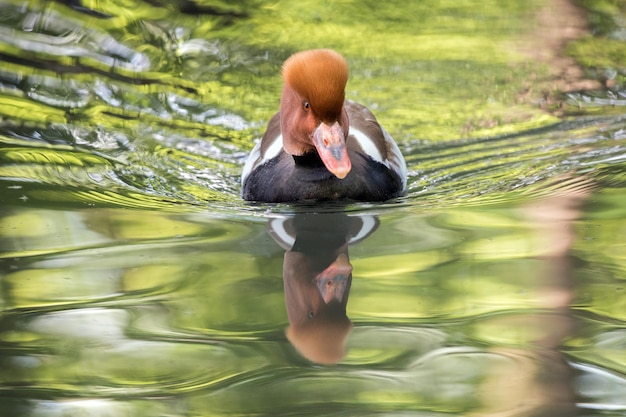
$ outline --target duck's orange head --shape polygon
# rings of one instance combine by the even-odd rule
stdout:
[[[348,77],[348,68],[345,59],[338,53],[328,49],[315,49],[296,53],[286,60],[282,70],[284,85],[281,99],[280,120],[283,139],[283,149],[293,155],[301,155],[315,150],[328,170],[341,180],[349,173],[351,166],[346,147],[349,123],[344,107],[345,89]]]

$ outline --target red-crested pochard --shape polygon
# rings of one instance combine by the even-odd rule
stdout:
[[[406,166],[403,156],[391,136],[380,126],[372,113],[362,105],[345,99],[345,88],[348,77],[348,68],[345,59],[337,52],[327,49],[319,49],[299,52],[287,59],[283,65],[282,72],[284,83],[279,112],[270,119],[266,132],[250,153],[242,172],[242,196],[245,200],[265,202],[291,202],[307,200],[330,200],[343,199],[361,201],[382,201],[403,195],[406,187]]]

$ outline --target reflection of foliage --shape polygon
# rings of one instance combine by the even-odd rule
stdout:
[[[345,362],[337,368],[315,368],[297,356],[283,336],[286,319],[280,275],[283,251],[267,237],[263,226],[244,219],[217,219],[200,212],[169,212],[161,209],[19,210],[0,218],[6,269],[2,277],[2,381],[5,392],[0,409],[14,411],[6,397],[16,393],[32,407],[39,402],[68,404],[85,396],[102,401],[99,406],[109,410],[118,403],[137,408],[135,415],[155,415],[155,407],[163,407],[157,415],[175,415],[184,405],[186,413],[223,415],[260,413],[299,415],[305,405],[309,411],[343,407],[364,416],[371,410],[451,410],[457,414],[482,407],[482,400],[473,395],[488,379],[494,366],[506,364],[494,352],[515,349],[523,356],[532,355],[534,342],[559,332],[558,320],[564,316],[547,305],[556,283],[549,262],[534,244],[543,231],[533,226],[510,201],[479,207],[464,206],[421,212],[417,207],[383,212],[380,227],[371,237],[350,249],[355,276],[348,310],[355,327]],[[583,218],[572,223],[578,237],[567,260],[574,261],[572,280],[576,287],[571,315],[582,325],[563,348],[572,358],[618,376],[597,376],[610,387],[620,387],[626,364],[623,352],[625,311],[623,238],[626,201],[622,190],[608,189],[595,195]],[[518,393],[522,370],[514,361],[509,369],[516,386],[508,391]],[[601,404],[618,403],[620,395]],[[75,410],[64,415],[84,415]]]
[[[604,36],[610,36],[620,30],[626,30],[624,18],[626,15],[626,3],[621,0],[577,0],[578,3],[588,11],[588,20],[595,35]]]
[[[571,225],[576,234],[570,256],[576,290],[572,314],[583,324],[573,339],[563,341],[574,362],[590,363],[620,379],[626,371],[624,347],[624,207],[623,119],[576,119],[554,126],[556,119],[518,97],[520,90],[538,89],[544,71],[509,48],[542,1],[410,1],[304,2],[277,0],[177,2],[217,13],[178,13],[180,6],[166,1],[82,1],[98,13],[84,13],[57,2],[0,3],[0,203],[0,267],[1,415],[44,414],[54,408],[64,415],[104,414],[169,415],[269,415],[409,413],[435,414],[480,412],[477,390],[490,361],[502,363],[487,349],[505,346],[526,350],[535,339],[553,331],[552,314],[538,295],[550,279],[533,230],[513,206],[559,191],[561,183],[546,188],[544,179],[562,172],[583,171],[603,188]],[[336,48],[347,56],[352,71],[347,96],[370,106],[403,146],[411,173],[408,205],[379,207],[381,226],[375,235],[350,250],[355,273],[348,313],[356,326],[347,359],[338,369],[316,369],[297,357],[282,334],[287,323],[280,275],[283,252],[271,242],[263,226],[268,211],[293,210],[289,207],[245,206],[239,201],[237,177],[243,156],[278,106],[281,61],[295,50],[320,46]],[[585,38],[570,48],[597,65],[618,68],[613,62],[623,62],[622,45],[613,39]],[[483,139],[426,144],[415,139],[452,139],[474,135]],[[603,402],[612,406],[623,398],[621,393]],[[520,382],[519,368],[509,380]]]
[[[221,2],[182,2],[225,12],[199,15],[178,13],[175,5],[156,6],[136,0],[133,6],[114,2],[83,4],[111,18],[88,17],[57,4],[47,5],[34,29],[45,30],[51,42],[64,38],[64,29],[72,28],[82,35],[66,45],[76,49],[76,56],[65,56],[49,51],[44,53],[5,46],[5,53],[16,63],[25,61],[26,66],[13,67],[12,72],[28,74],[38,67],[38,82],[29,75],[24,81],[38,89],[46,77],[55,77],[55,72],[73,74],[70,80],[57,81],[57,92],[65,90],[69,94],[79,88],[97,93],[78,102],[69,100],[63,107],[70,107],[73,120],[109,125],[107,121],[95,116],[105,113],[121,118],[136,117],[140,109],[170,120],[189,118],[212,108],[220,113],[237,115],[259,129],[277,108],[281,82],[278,74],[281,62],[293,51],[316,47],[332,47],[345,54],[351,66],[352,78],[348,88],[348,97],[362,101],[378,110],[382,120],[400,140],[415,138],[441,139],[473,134],[470,120],[487,118],[496,122],[489,127],[534,120],[539,114],[536,109],[526,107],[523,120],[512,116],[519,111],[507,110],[522,89],[528,68],[514,68],[509,64],[519,59],[506,43],[524,31],[524,19],[532,10],[533,4],[504,2],[491,8],[471,3],[460,6],[453,2],[441,4],[437,7],[420,2],[371,4],[363,2],[311,6],[303,2],[281,2],[274,4],[259,1],[226,5]],[[192,101],[187,113],[177,113],[166,101],[172,95]],[[109,100],[101,94],[102,80],[116,100]],[[14,24],[19,27],[23,22],[14,11]]]
[[[569,54],[586,67],[600,71],[595,76],[602,80],[616,78],[615,72],[621,74],[621,82],[626,76],[626,45],[624,41],[626,33],[626,3],[620,0],[579,0],[580,4],[588,11],[588,18],[593,35],[573,42],[568,48]]]
[[[57,145],[61,154],[93,152],[110,161],[84,177],[83,186],[120,188],[186,202],[218,201],[232,203],[238,200],[238,176],[243,158],[277,108],[281,90],[280,65],[292,52],[306,48],[331,47],[347,56],[351,72],[346,96],[369,106],[400,144],[414,172],[420,159],[415,147],[421,140],[444,141],[467,137],[491,138],[554,125],[558,120],[535,104],[549,76],[544,68],[522,56],[513,45],[527,37],[531,20],[544,4],[539,0],[528,2],[400,2],[334,2],[314,5],[307,2],[250,0],[236,3],[206,1],[169,3],[134,0],[122,2],[68,2],[98,12],[92,15],[56,2],[0,4],[0,56],[3,62],[0,78],[0,120],[4,143],[22,145],[21,140],[46,148],[49,157],[54,159]],[[620,58],[622,45],[618,41],[606,40],[606,61],[596,51],[593,59],[602,64]],[[191,4],[208,12],[201,14],[179,12]],[[35,172],[24,162],[11,168]],[[98,174],[108,180],[95,185]]]
[[[621,40],[609,39],[599,39],[595,37],[587,37],[577,41],[568,48],[568,52],[581,63],[587,67],[608,70],[618,71],[622,76],[626,76],[626,42]],[[609,74],[598,74],[599,77],[605,77],[610,76]]]

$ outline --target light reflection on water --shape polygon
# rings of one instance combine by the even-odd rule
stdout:
[[[121,209],[50,210],[25,208],[3,218],[2,305],[4,412],[16,416],[23,406],[35,415],[76,415],[89,409],[97,415],[124,411],[132,415],[184,414],[211,410],[215,413],[300,413],[305,408],[329,415],[382,414],[402,409],[408,414],[431,413],[488,415],[508,410],[516,415],[574,415],[576,407],[623,410],[624,379],[620,375],[624,332],[614,320],[623,320],[623,285],[607,272],[618,264],[591,258],[594,252],[578,242],[599,237],[616,226],[612,220],[578,220],[617,209],[613,195],[598,193],[593,204],[605,209],[577,212],[592,188],[584,180],[548,199],[512,206],[508,204],[421,212],[415,208],[350,214],[358,225],[348,231],[327,220],[344,214],[309,214],[305,227],[317,221],[318,227],[305,229],[298,243],[287,238],[276,245],[263,222],[240,219],[216,219],[202,212],[175,213]],[[302,278],[301,272],[290,276],[290,268],[312,268],[314,275],[347,254],[354,275],[344,299],[351,327],[345,348],[331,368],[319,367],[298,353],[308,354],[289,333],[293,300],[286,280]],[[323,306],[317,284],[295,296],[297,310],[312,296]],[[361,223],[370,225],[367,233],[358,229]],[[326,316],[327,324],[333,327],[333,316]],[[587,277],[587,270],[601,276]]]
[[[231,19],[243,16],[237,5],[200,17],[141,4],[134,17],[111,1],[103,10],[85,13],[54,2],[44,6],[4,2],[0,16],[0,114],[0,401],[0,415],[62,416],[157,415],[507,415],[524,416],[621,415],[626,410],[624,208],[625,120],[619,107],[560,120],[543,114],[483,137],[432,143],[421,139],[421,128],[434,114],[406,117],[381,95],[386,86],[355,85],[353,90],[381,101],[382,120],[389,119],[410,167],[408,196],[382,205],[305,207],[248,204],[240,201],[238,184],[243,158],[276,106],[276,74],[283,52],[243,43]],[[426,85],[443,72],[471,90],[472,62],[441,66],[434,60],[414,63]],[[418,88],[404,84],[416,76],[394,64],[393,88]],[[472,106],[440,85],[451,107],[450,115]],[[354,54],[355,84],[369,77]],[[233,38],[209,39],[211,33],[222,30]],[[585,95],[570,94],[569,100],[593,102]],[[378,83],[386,68],[372,68]],[[446,19],[462,18],[445,9]],[[455,122],[442,116],[439,127]],[[395,10],[380,9],[398,20]],[[486,63],[495,71],[501,62]]]

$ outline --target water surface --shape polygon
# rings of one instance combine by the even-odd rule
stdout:
[[[530,41],[536,14],[555,4],[535,1],[513,6],[506,2],[413,4],[274,2],[152,4],[33,2],[5,1],[0,8],[0,415],[18,416],[294,415],[389,416],[619,416],[626,412],[626,208],[626,112],[622,87],[562,95],[558,110],[551,99],[532,93],[551,82],[547,64],[532,62],[511,45]],[[369,105],[398,142],[410,168],[407,196],[382,204],[295,206],[244,203],[239,197],[239,174],[246,156],[278,105],[280,64],[292,51],[327,45],[345,54],[352,70],[347,96]]]

